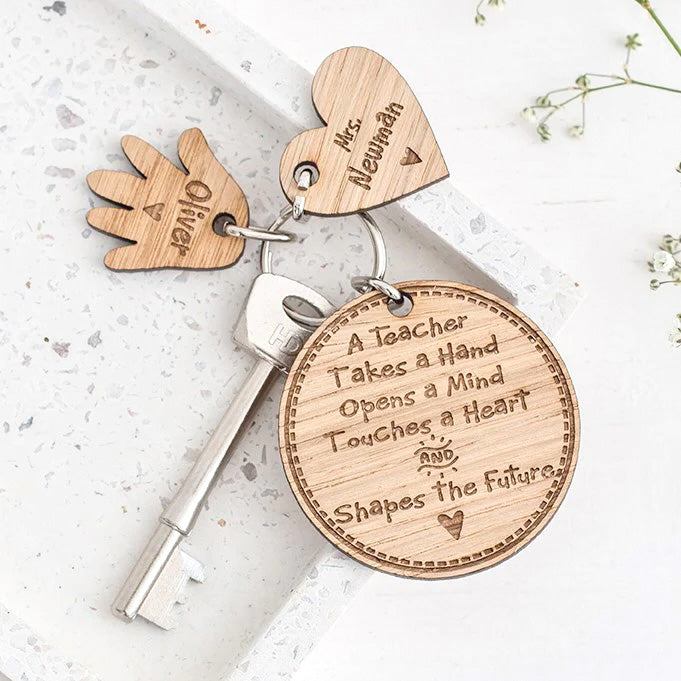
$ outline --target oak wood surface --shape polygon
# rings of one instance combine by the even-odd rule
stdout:
[[[312,88],[313,102],[325,126],[302,132],[287,145],[280,163],[280,179],[284,192],[291,201],[300,193],[294,175],[296,168],[303,163],[313,163],[319,172],[319,180],[305,191],[305,211],[316,214],[333,215],[352,213],[372,208],[400,198],[448,176],[448,171],[428,121],[410,87],[390,62],[371,50],[359,47],[350,47],[336,51],[325,59],[315,75]]]
[[[457,283],[417,281],[397,285],[413,299],[413,309],[407,317],[392,316],[381,293],[368,293],[342,307],[308,340],[289,373],[280,409],[280,448],[286,474],[303,511],[324,536],[342,550],[367,565],[396,575],[432,578],[462,575],[494,565],[522,548],[547,524],[567,492],[576,465],[579,437],[579,415],[573,386],[562,360],[542,331],[511,305],[489,293]]]
[[[87,183],[95,193],[119,205],[95,207],[88,212],[87,221],[92,227],[134,243],[110,250],[105,257],[106,266],[114,270],[141,270],[167,268],[194,269],[214,269],[230,266],[238,260],[244,250],[244,238],[217,234],[213,229],[213,219],[222,212],[230,215],[236,225],[247,226],[249,217],[248,204],[240,187],[213,155],[201,131],[194,127],[183,132],[178,141],[178,154],[188,173],[184,172],[142,139],[129,135],[122,138],[123,150],[130,161],[143,177],[131,173],[108,170],[98,170],[88,174]]]

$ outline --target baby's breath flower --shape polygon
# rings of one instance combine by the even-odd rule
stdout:
[[[625,47],[628,49],[633,50],[643,45],[639,40],[639,34],[637,33],[626,35],[625,43]]]
[[[536,122],[537,118],[534,108],[530,107],[527,107],[522,110],[521,115],[524,119],[530,122]]]
[[[479,26],[484,26],[486,22],[486,17],[481,11],[482,6],[486,3],[489,7],[498,7],[502,6],[505,2],[505,0],[479,0],[476,7],[476,13],[474,21]]]
[[[661,273],[667,277],[662,280],[655,278],[650,280],[649,285],[652,290],[656,290],[665,285],[670,284],[673,286],[677,286],[681,285],[681,260],[678,256],[681,237],[676,238],[669,234],[665,234],[661,239],[660,248],[653,254],[652,259],[648,261],[649,271]],[[681,347],[681,313],[676,314],[677,326],[669,335],[670,342],[676,347]]]
[[[542,142],[548,142],[551,137],[551,133],[549,128],[546,123],[540,123],[537,127],[537,131]]]
[[[581,89],[585,91],[589,88],[590,82],[589,78],[585,74],[578,77],[575,82],[577,86]]]
[[[681,245],[681,241],[677,238],[670,235],[665,235],[662,240],[660,245],[661,249],[670,253],[674,254],[678,250]]]
[[[577,77],[573,85],[549,90],[545,95],[538,97],[535,101],[534,107],[547,110],[541,121],[546,125],[552,117],[572,104],[580,106],[582,111],[581,124],[568,129],[573,137],[583,137],[585,127],[587,96],[593,93],[609,91],[616,88],[633,85],[674,93],[681,94],[681,88],[641,81],[632,76],[630,70],[630,59],[633,51],[642,45],[638,33],[626,34],[623,41],[626,51],[621,74],[596,73],[586,72]],[[681,56],[681,49],[650,5],[650,0],[636,0],[651,16],[677,53]],[[542,141],[547,141],[549,137],[548,127],[543,128],[536,126]],[[478,11],[485,0],[479,0]],[[550,96],[554,96],[556,103],[550,102]],[[681,173],[681,163],[676,169]],[[487,0],[488,4],[492,4],[492,0]]]
[[[658,272],[668,273],[677,264],[673,256],[667,251],[659,250],[653,256],[653,266],[655,271]]]

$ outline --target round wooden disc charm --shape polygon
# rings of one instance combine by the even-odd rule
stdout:
[[[456,576],[489,567],[512,555],[536,536],[554,514],[567,491],[576,464],[579,436],[579,416],[573,387],[562,360],[544,334],[518,310],[487,292],[451,282],[417,281],[396,285],[411,298],[414,307],[406,317],[393,316],[382,293],[368,293],[339,308],[309,339],[297,357],[288,378],[280,410],[280,445],[285,470],[299,504],[313,524],[337,547],[367,565],[397,575],[428,578]]]

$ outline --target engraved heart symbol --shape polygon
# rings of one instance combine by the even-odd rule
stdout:
[[[281,159],[280,170],[281,185],[290,202],[300,193],[294,173],[301,164],[313,164],[319,172],[319,178],[305,193],[305,210],[310,213],[325,215],[347,214],[370,209],[400,198],[447,177],[448,171],[435,137],[418,101],[404,79],[390,63],[378,54],[365,48],[352,47],[339,50],[325,59],[315,75],[312,87],[313,103],[325,126],[302,132],[289,143]]]
[[[411,165],[417,163],[421,163],[422,159],[410,148],[408,146],[405,150],[405,155],[400,161],[400,165]]]
[[[446,529],[455,540],[459,539],[461,534],[464,517],[463,511],[457,510],[451,517],[443,513],[438,515],[437,519],[441,526]]]
[[[165,203],[158,203],[146,206],[143,210],[155,221],[160,221],[162,212],[165,206]]]

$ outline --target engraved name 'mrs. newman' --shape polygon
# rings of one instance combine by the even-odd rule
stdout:
[[[375,114],[375,119],[379,125],[373,137],[369,140],[367,148],[364,152],[360,169],[348,165],[347,169],[349,173],[347,180],[367,191],[371,189],[371,182],[373,175],[379,170],[379,162],[383,157],[384,150],[390,143],[390,137],[393,133],[393,126],[401,114],[404,107],[400,103],[393,102]],[[350,153],[351,149],[350,143],[354,141],[363,121],[359,119],[350,120],[342,133],[336,133],[334,143]]]
[[[180,209],[179,215],[171,232],[171,241],[170,246],[178,249],[180,256],[184,257],[190,248],[192,237],[196,224],[205,218],[210,212],[210,207],[204,204],[212,198],[212,192],[206,184],[197,180],[192,180],[185,185],[185,192],[189,200],[185,199],[179,199]]]

